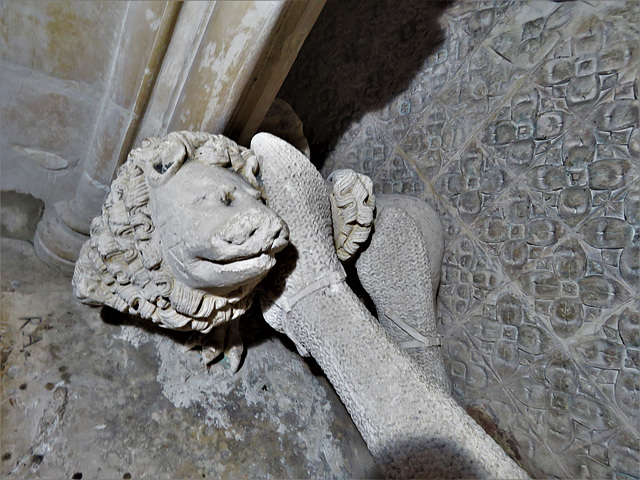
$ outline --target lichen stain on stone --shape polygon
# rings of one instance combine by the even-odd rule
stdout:
[[[2,35],[3,43],[3,48],[8,48],[11,40],[11,28],[18,24],[29,25],[33,25],[34,29],[38,29],[40,25],[40,21],[33,15],[29,13],[21,11],[15,8],[5,8],[2,9],[2,15],[0,18],[0,35]]]
[[[48,21],[45,27],[49,38],[48,47],[48,52],[51,58],[55,58],[58,64],[53,73],[60,73],[67,77],[76,65],[77,57],[66,54],[69,52],[60,51],[60,45],[77,45],[81,34],[79,27],[82,23],[73,10],[69,8],[71,5],[60,2],[54,2],[47,5],[47,14],[53,19]]]
[[[92,2],[87,8],[79,8],[75,2],[52,2],[47,4],[46,11],[47,22],[45,26],[47,51],[46,55],[51,62],[50,73],[60,78],[92,83],[101,81],[112,56],[111,47],[116,34],[119,30],[118,25],[122,21],[118,11],[120,5],[113,8],[108,4],[96,4]]]
[[[43,59],[38,50],[38,43],[43,41],[41,21],[36,12],[31,11],[25,4],[14,2],[2,7],[2,16],[0,19],[0,30],[2,35],[3,41],[0,45],[2,52],[2,58],[26,67],[43,70]]]
[[[494,416],[487,412],[477,405],[472,405],[467,408],[467,413],[483,428],[486,433],[494,439],[509,456],[521,464],[521,457],[516,439],[511,433],[500,428]]]

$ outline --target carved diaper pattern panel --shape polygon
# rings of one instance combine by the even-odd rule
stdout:
[[[444,338],[443,351],[455,396],[504,448],[533,475],[566,478],[637,478],[640,455],[640,137],[639,127],[640,9],[638,2],[458,2],[437,10],[432,4],[417,12],[414,2],[393,2],[396,12],[385,2],[351,1],[342,9],[328,2],[281,91],[301,117],[324,174],[345,167],[370,175],[377,193],[406,193],[429,201],[441,215],[447,241],[438,302],[438,327]],[[349,74],[336,78],[334,65],[341,65]],[[431,21],[431,37],[419,29]]]

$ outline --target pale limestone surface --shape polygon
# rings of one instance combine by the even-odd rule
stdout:
[[[0,7],[0,56],[2,83],[0,101],[3,117],[3,129],[0,141],[2,148],[2,189],[18,189],[41,198],[51,207],[55,202],[72,198],[84,167],[83,163],[105,162],[109,177],[114,170],[109,154],[117,159],[119,154],[112,151],[126,136],[137,114],[136,104],[141,102],[141,85],[147,81],[149,63],[165,6],[163,2],[41,2],[20,2],[6,1]],[[101,176],[89,168],[91,178],[98,181]]]
[[[235,320],[250,307],[254,289],[275,263],[274,255],[288,243],[288,230],[282,220],[263,204],[258,182],[257,159],[252,152],[221,136],[202,133],[176,132],[163,139],[153,139],[131,153],[115,179],[101,215],[92,222],[91,237],[84,245],[75,269],[73,283],[76,297],[87,304],[104,305],[151,320],[166,328],[209,333],[215,326]],[[232,362],[234,371],[240,363],[241,348],[237,348]],[[210,356],[217,356],[217,349]]]
[[[442,352],[455,397],[536,478],[639,478],[640,455],[640,163],[639,81],[640,63],[640,1],[511,1],[495,0],[438,2],[346,0],[327,3],[279,94],[301,117],[314,159],[325,177],[338,168],[349,168],[372,178],[375,192],[410,194],[433,205],[444,226],[445,252],[437,304],[437,331],[442,337]]]
[[[189,350],[191,334],[167,330],[111,310],[90,308],[74,300],[67,276],[41,262],[28,242],[3,238],[1,243],[2,337],[1,388],[0,475],[3,479],[60,479],[82,474],[83,479],[149,478],[167,480],[182,478],[379,478],[379,473],[365,445],[333,389],[312,362],[302,360],[285,337],[280,338],[261,320],[258,310],[244,316],[241,331],[248,348],[239,373],[231,374],[222,363],[205,369],[199,350]]]
[[[268,323],[291,338],[301,352],[309,352],[323,369],[341,397],[377,462],[389,476],[404,478],[414,477],[461,478],[528,478],[526,474],[466,413],[449,395],[442,364],[438,354],[434,353],[439,362],[421,369],[396,345],[346,284],[344,270],[335,252],[332,229],[331,208],[324,180],[304,155],[286,142],[266,133],[254,136],[251,146],[260,159],[261,173],[268,205],[282,217],[290,228],[290,245],[283,252],[276,267],[266,281],[262,303],[263,313]],[[426,335],[435,333],[435,319],[428,253],[422,235],[414,220],[404,210],[391,206],[382,211],[381,231],[399,232],[398,243],[390,241],[395,250],[396,275],[387,277],[387,288],[394,289],[397,275],[412,277],[412,260],[419,264],[416,289],[427,302],[421,317],[427,325]],[[387,311],[393,306],[401,316],[405,310],[385,294],[374,290],[372,297],[381,311]],[[382,245],[376,253],[383,256],[371,262],[381,264],[385,259],[385,249]],[[415,302],[401,291],[398,296],[405,304]],[[410,261],[403,264],[402,249],[407,250]]]
[[[370,234],[375,200],[369,178],[348,171],[336,172],[331,203],[324,179],[303,154],[284,141],[264,132],[251,141],[255,154],[220,136],[195,132],[176,132],[163,139],[154,139],[131,153],[113,185],[102,214],[93,221],[91,240],[84,245],[74,276],[74,294],[88,304],[102,304],[150,319],[166,328],[207,332],[217,325],[235,320],[250,307],[252,290],[274,264],[273,255],[286,245],[288,230],[281,218],[259,202],[262,187],[269,207],[282,215],[292,229],[292,244],[279,258],[277,271],[262,287],[262,306],[268,323],[291,338],[302,355],[311,353],[328,375],[353,418],[378,464],[391,476],[484,477],[523,478],[527,476],[451,398],[435,335],[434,278],[442,258],[442,231],[434,211],[412,199],[387,198],[377,218],[370,249],[365,249],[356,263],[361,282],[369,292],[395,343],[349,288],[334,245],[333,223],[344,233],[346,224],[355,222],[358,241],[339,241],[339,249],[353,257]],[[234,372],[241,361],[236,348],[236,355],[224,354]],[[239,341],[236,321],[227,334]],[[393,331],[395,326],[411,337],[409,342]],[[271,260],[265,264],[253,265],[265,255]],[[228,294],[227,304],[218,304]]]
[[[0,134],[1,190],[25,192],[43,200],[46,206],[34,242],[40,257],[71,272],[81,247],[87,239],[92,218],[98,215],[117,167],[124,162],[129,151],[142,144],[143,138],[166,135],[167,131],[187,129],[232,134],[248,142],[271,104],[325,0],[302,2],[255,1],[243,2],[182,2],[150,1],[105,2],[9,1],[0,4],[0,108],[4,125]]]

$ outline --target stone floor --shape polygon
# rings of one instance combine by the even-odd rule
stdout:
[[[73,301],[69,278],[39,262],[29,242],[2,238],[1,258],[2,322],[0,332],[2,338],[1,445],[1,478],[148,478],[159,479],[196,478],[354,478],[380,477],[372,458],[336,394],[315,364],[301,358],[286,340],[274,334],[254,310],[244,318],[243,331],[247,349],[240,372],[232,375],[221,362],[207,371],[198,352],[186,349],[188,335],[165,331],[116,312],[90,308]]]

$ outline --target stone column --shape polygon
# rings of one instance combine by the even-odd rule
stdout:
[[[180,4],[169,2],[128,2],[117,49],[112,62],[109,80],[92,134],[84,151],[82,171],[74,199],[46,206],[44,215],[37,228],[34,240],[34,247],[39,257],[45,261],[71,272],[82,244],[87,240],[92,219],[99,214],[115,170],[126,156],[138,129],[169,42],[180,8]]]
[[[129,151],[139,145],[143,138],[162,135],[175,130],[199,130],[227,135],[246,144],[256,130],[274,98],[326,0],[315,0],[307,2],[280,2],[276,1],[160,3],[150,2],[130,2],[128,7],[103,106],[86,149],[83,170],[75,196],[72,200],[47,206],[33,242],[40,258],[71,272],[81,246],[87,240],[91,221],[100,211],[116,169],[125,160]]]
[[[260,1],[238,2],[188,2],[183,6],[136,143],[149,136],[165,136],[168,132],[178,130],[198,130],[214,133],[222,133],[246,146],[266,114],[309,32],[324,5],[325,0],[314,0],[302,2]]]

